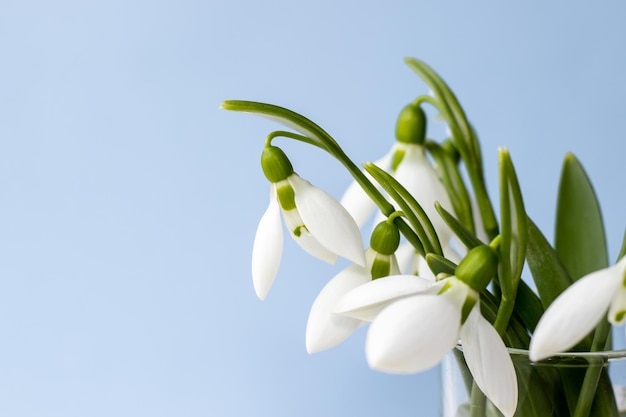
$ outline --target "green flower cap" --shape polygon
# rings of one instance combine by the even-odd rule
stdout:
[[[465,257],[456,268],[455,275],[459,280],[463,282],[476,291],[481,292],[486,287],[497,272],[498,264],[498,256],[496,251],[488,245],[481,245],[471,249]]]
[[[393,255],[399,246],[400,238],[400,234],[398,228],[393,222],[387,221],[383,221],[378,224],[373,231],[370,240],[370,247],[377,252],[384,255]]]
[[[293,167],[285,153],[280,148],[273,146],[266,146],[262,152],[261,161],[261,165],[266,178],[273,183],[277,183],[286,179],[294,173]]]
[[[423,144],[425,140],[427,123],[426,115],[419,105],[410,104],[402,109],[398,118],[396,126],[396,137],[399,142],[413,144]]]

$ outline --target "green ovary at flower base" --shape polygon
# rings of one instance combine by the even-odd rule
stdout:
[[[270,182],[270,203],[259,223],[254,242],[252,258],[252,273],[254,288],[259,299],[265,299],[276,276],[282,255],[283,235],[280,216],[281,212],[290,234],[303,249],[312,255],[329,263],[334,263],[340,255],[360,265],[365,265],[364,251],[359,230],[353,219],[340,203],[325,192],[315,187],[295,174],[285,154],[278,147],[268,146],[264,150],[262,158],[263,170]]]
[[[594,329],[605,315],[612,324],[622,324],[626,319],[626,255],[617,264],[611,267],[590,273],[577,281],[561,294],[550,306],[543,315],[536,328],[530,345],[529,354],[531,360],[538,361],[558,353],[567,351],[579,342]]]

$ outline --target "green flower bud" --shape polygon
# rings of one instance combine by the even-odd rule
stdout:
[[[402,109],[398,118],[396,126],[396,137],[399,142],[417,144],[423,144],[425,140],[427,121],[424,111],[418,106],[410,104]]]
[[[480,245],[470,250],[463,260],[458,265],[455,272],[455,276],[460,280],[479,293],[486,287],[497,272],[498,262],[498,256],[496,251],[488,245]]]
[[[381,254],[388,255],[393,255],[399,246],[400,238],[400,234],[398,228],[393,222],[383,221],[376,226],[372,233],[370,240],[370,247],[375,251]]]
[[[286,179],[294,172],[291,164],[285,153],[280,148],[273,146],[266,146],[262,152],[261,161],[261,166],[266,177],[271,183],[276,183]]]

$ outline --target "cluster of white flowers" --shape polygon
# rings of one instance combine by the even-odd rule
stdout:
[[[264,170],[271,182],[270,204],[258,227],[253,252],[252,272],[254,286],[258,297],[264,300],[276,275],[281,256],[283,239],[280,212],[291,235],[306,251],[323,260],[334,263],[339,255],[355,263],[340,272],[326,284],[312,305],[306,329],[306,348],[310,354],[333,347],[347,338],[357,328],[370,321],[365,351],[368,362],[372,368],[390,373],[414,373],[424,371],[438,364],[460,341],[467,364],[481,390],[506,416],[513,416],[517,402],[517,384],[514,367],[505,345],[491,324],[480,313],[479,292],[454,275],[436,281],[421,257],[420,276],[401,270],[396,257],[399,237],[389,239],[388,228],[395,228],[392,221],[383,220],[378,224],[386,226],[381,245],[376,233],[372,234],[372,247],[364,251],[356,217],[361,225],[372,216],[375,208],[365,193],[355,185],[350,186],[341,204],[323,191],[313,186],[295,174],[278,147],[269,147],[265,150],[275,156],[280,153],[280,165],[288,167],[278,176],[267,175],[271,163],[264,159]],[[441,219],[434,210],[435,201],[449,206],[447,194],[435,168],[426,156],[422,145],[397,143],[381,163],[425,207],[429,207],[428,215],[433,219]],[[433,221],[448,255],[458,257],[448,245],[452,234],[443,221]],[[391,162],[399,151],[403,157],[392,167]],[[385,240],[393,241],[386,249]],[[416,256],[415,251],[404,251]]]
[[[527,216],[515,170],[507,150],[499,151],[500,219],[496,217],[484,180],[480,148],[474,130],[448,86],[425,64],[412,58],[406,61],[433,89],[433,96],[421,96],[401,111],[396,129],[396,142],[385,156],[361,170],[345,154],[331,136],[309,120],[287,109],[262,103],[231,101],[222,103],[225,109],[255,113],[279,122],[299,133],[276,131],[268,136],[261,160],[263,171],[270,183],[270,203],[257,228],[252,255],[252,278],[257,297],[265,299],[277,275],[283,251],[283,221],[290,235],[307,253],[332,264],[342,257],[352,262],[325,285],[311,306],[306,329],[306,349],[310,354],[328,349],[347,339],[357,328],[369,324],[365,349],[366,360],[373,369],[391,373],[417,373],[436,366],[452,349],[459,349],[476,386],[505,417],[512,417],[518,408],[518,379],[522,380],[520,398],[529,397],[554,381],[546,380],[531,388],[526,374],[517,375],[508,347],[527,349],[531,361],[539,361],[566,351],[581,343],[596,351],[606,348],[610,325],[626,322],[626,242],[616,265],[604,268],[609,262],[586,262],[570,276],[565,260],[578,264],[580,255],[589,252],[589,246],[601,246],[604,237],[599,208],[591,225],[581,232],[578,225],[589,218],[588,210],[571,216],[572,199],[592,206],[597,203],[591,186],[581,166],[572,158],[566,158],[567,183],[559,192],[565,196],[568,227],[557,227],[563,240],[580,243],[574,250],[553,248]],[[322,148],[340,161],[355,178],[340,202],[297,175],[285,153],[270,142],[280,135]],[[425,101],[437,108],[450,130],[451,140],[439,144],[426,140],[426,116],[420,105]],[[585,378],[573,415],[583,415],[591,406],[595,386]],[[521,278],[526,260],[538,289],[535,295]],[[374,225],[367,250],[360,232],[371,219]],[[532,411],[543,415],[559,403],[549,402]],[[472,186],[470,191],[460,170],[461,162]],[[481,395],[475,398],[472,387],[472,406],[480,407]],[[586,190],[580,193],[578,185],[587,183]],[[571,397],[573,387],[562,387]],[[525,292],[522,302],[518,296],[520,288]],[[598,258],[609,258],[600,250]]]

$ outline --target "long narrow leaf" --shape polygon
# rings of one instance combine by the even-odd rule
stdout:
[[[499,282],[502,293],[502,300],[498,312],[498,316],[494,326],[501,334],[506,328],[514,309],[518,286],[520,280],[525,258],[527,229],[526,222],[526,215],[521,192],[515,171],[507,149],[500,149],[499,154],[500,176],[501,226]]]
[[[555,237],[555,249],[574,281],[591,272],[608,267],[608,252],[600,207],[591,183],[581,164],[570,152],[565,157],[562,170],[558,196]]]
[[[502,242],[510,242],[509,251],[506,256],[510,264],[511,272],[511,279],[516,282],[520,279],[525,260],[527,233],[527,218],[525,210],[521,191],[515,170],[508,151],[502,150],[501,155],[505,179],[508,184],[506,188],[506,195],[501,196],[502,202],[502,212],[501,214],[502,220],[501,230]]]
[[[430,253],[425,256],[425,259],[431,271],[436,275],[440,273],[444,273],[450,275],[454,275],[457,265],[451,261],[446,258],[442,256]]]
[[[435,207],[438,212],[444,221],[453,232],[465,246],[469,249],[471,249],[484,243],[473,233],[467,229],[465,227],[463,224],[444,208],[439,203],[435,203]]]
[[[530,218],[528,218],[528,234],[526,258],[542,304],[545,309],[568,287],[572,284],[573,281],[558,255],[541,232]]]
[[[537,324],[544,312],[544,309],[540,300],[533,290],[529,287],[527,283],[521,280],[519,284],[515,304],[515,312],[523,322],[531,333],[535,330]]]
[[[617,261],[619,261],[622,257],[626,256],[626,229],[625,231],[622,244],[621,249],[618,256]]]
[[[496,217],[487,192],[482,166],[482,159],[475,133],[471,127],[457,99],[443,79],[427,65],[422,61],[412,58],[404,58],[407,65],[419,75],[431,88],[437,100],[437,107],[448,124],[455,144],[464,162],[473,188],[476,201],[479,208],[485,231],[491,240],[498,234],[498,227]]]
[[[427,141],[426,146],[435,161],[441,172],[443,182],[447,190],[455,214],[459,217],[459,221],[470,231],[474,233],[475,229],[473,209],[470,198],[462,177],[459,171],[458,161],[447,151],[440,145],[433,141]],[[452,141],[448,141],[448,146],[454,146]]]

